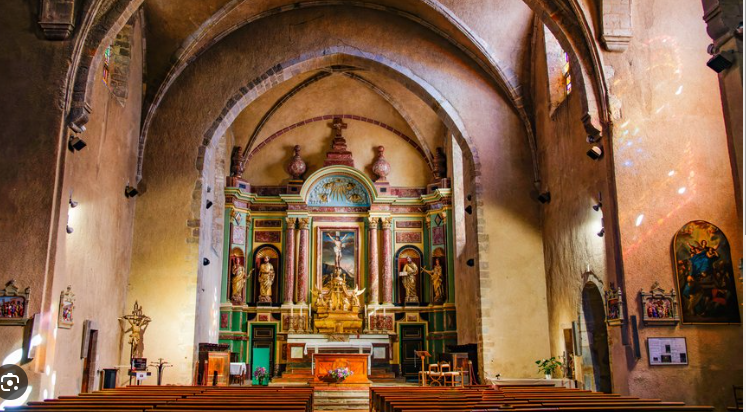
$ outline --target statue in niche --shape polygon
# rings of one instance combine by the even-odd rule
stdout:
[[[142,358],[144,351],[144,334],[152,319],[143,314],[142,308],[136,300],[132,313],[124,316],[119,320],[126,320],[130,326],[124,333],[130,333],[130,337],[128,342],[131,346],[131,358]]]
[[[272,303],[272,286],[275,279],[275,273],[273,265],[270,262],[269,256],[264,256],[263,262],[260,266],[259,271],[259,284],[260,288],[258,300],[259,303]]]
[[[429,275],[433,286],[433,303],[437,304],[442,303],[444,299],[443,280],[442,266],[440,264],[440,260],[435,258],[435,265],[432,270],[427,270],[425,267],[421,268],[421,271]]]
[[[240,259],[236,255],[232,259],[232,275],[231,284],[232,288],[231,299],[234,304],[241,304],[244,300],[244,289],[247,281],[254,269],[247,275],[244,267]]]
[[[416,264],[412,261],[411,257],[407,257],[407,262],[403,269],[403,271],[400,275],[402,278],[402,283],[404,287],[406,295],[405,300],[406,303],[418,303],[419,299],[417,295],[416,276],[418,272],[418,268]]]

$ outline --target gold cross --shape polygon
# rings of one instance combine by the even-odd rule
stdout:
[[[331,127],[334,131],[336,137],[341,137],[342,135],[342,130],[347,128],[349,124],[342,122],[344,121],[340,118],[334,118]]]

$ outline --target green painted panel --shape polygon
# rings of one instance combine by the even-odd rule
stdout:
[[[252,384],[256,385],[259,384],[258,380],[254,376],[254,372],[258,367],[263,367],[269,372],[270,358],[270,348],[264,347],[253,347],[252,350],[252,372]]]

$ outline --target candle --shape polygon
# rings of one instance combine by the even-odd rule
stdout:
[[[294,308],[291,304],[290,316],[292,319],[294,312]]]

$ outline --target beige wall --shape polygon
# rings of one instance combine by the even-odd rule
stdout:
[[[611,93],[621,104],[620,116],[614,119],[614,155],[628,311],[640,320],[639,291],[658,281],[665,290],[675,288],[671,254],[671,242],[676,232],[687,222],[700,219],[708,221],[721,228],[730,241],[734,265],[742,258],[741,218],[737,215],[717,75],[705,65],[708,58],[706,48],[710,41],[706,34],[701,3],[657,0],[643,3],[633,2],[634,37],[627,52],[622,54],[604,53]],[[731,386],[742,382],[742,329],[740,325],[679,325],[675,327],[639,327],[642,359],[629,361],[629,390],[633,395],[683,401],[696,404],[712,404],[721,409],[732,400]],[[678,336],[687,338],[690,365],[681,368],[649,367],[645,346],[646,338]],[[637,227],[636,220],[642,215],[642,223]]]
[[[11,35],[4,34],[2,76],[6,94],[17,97],[3,100],[12,106],[3,111],[13,113],[3,138],[5,150],[0,164],[11,166],[13,172],[4,172],[3,190],[14,195],[3,198],[18,204],[5,204],[0,241],[8,254],[2,270],[7,276],[2,282],[14,278],[19,287],[31,286],[30,314],[42,312],[40,333],[41,343],[34,361],[25,365],[33,391],[29,399],[75,394],[80,392],[83,362],[80,356],[83,324],[86,319],[94,320],[98,329],[98,368],[119,365],[121,336],[117,318],[123,314],[130,257],[135,201],[124,199],[124,187],[129,182],[134,182],[141,108],[143,49],[139,23],[134,35],[128,84],[129,97],[123,107],[110,93],[98,73],[90,102],[93,110],[87,132],[81,136],[88,145],[82,152],[70,153],[66,146],[67,134],[59,154],[56,132],[61,126],[62,87],[66,65],[55,61],[69,52],[69,43],[42,41],[35,31],[19,27],[35,20],[35,12],[20,4],[3,8],[3,26]],[[76,296],[73,329],[56,328],[60,294],[69,284]],[[10,351],[20,347],[22,327],[4,327],[0,339],[0,356],[4,358]],[[69,235],[64,232],[68,221],[68,201],[71,191],[79,206],[71,210],[69,223],[75,232]],[[55,170],[61,171],[59,193],[55,194]],[[59,208],[59,220],[49,224],[53,209]],[[59,231],[49,245],[49,232],[53,226]],[[59,195],[59,207],[51,202]],[[45,269],[50,271],[49,279],[45,280]],[[54,160],[61,154],[61,165]]]
[[[406,66],[415,76],[423,78],[453,106],[480,152],[484,187],[484,218],[488,223],[489,245],[483,240],[484,256],[493,256],[489,286],[495,291],[516,290],[489,299],[489,320],[484,323],[485,357],[489,375],[500,371],[505,376],[534,376],[532,362],[548,351],[544,274],[537,206],[528,195],[531,187],[530,162],[521,124],[516,115],[480,72],[462,61],[463,56],[420,27],[383,13],[368,10],[335,8],[334,18],[320,9],[297,11],[259,21],[233,34],[211,49],[185,71],[164,100],[148,137],[144,175],[149,191],[140,201],[136,223],[136,240],[132,276],[133,294],[153,312],[154,322],[151,338],[163,343],[161,347],[178,364],[168,381],[189,381],[191,368],[191,347],[187,347],[185,336],[191,341],[191,333],[176,326],[193,324],[193,293],[198,259],[196,247],[185,242],[190,211],[186,204],[197,176],[194,163],[197,156],[196,147],[203,137],[194,132],[207,130],[227,101],[246,79],[257,77],[269,67],[305,52],[338,45],[330,39],[344,37],[351,50],[362,50]],[[260,43],[248,41],[258,36],[267,40]],[[526,348],[519,355],[512,351],[514,347]],[[513,333],[519,325],[526,331],[520,334]],[[146,348],[146,356],[153,357],[155,353]],[[239,49],[243,59],[233,58]],[[524,310],[527,301],[534,310]]]

